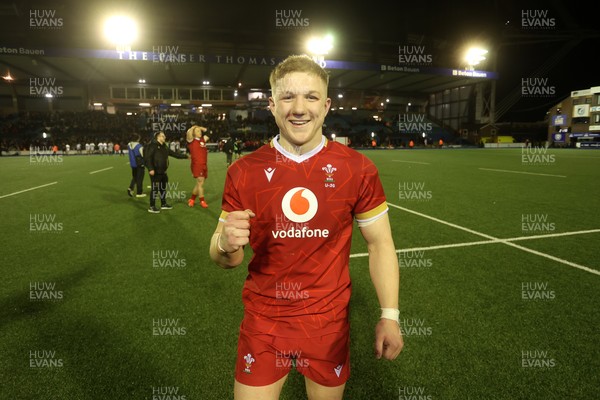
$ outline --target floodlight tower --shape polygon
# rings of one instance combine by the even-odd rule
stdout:
[[[312,55],[313,59],[318,63],[324,68],[325,64],[324,56],[333,48],[333,36],[329,34],[321,38],[311,38],[307,43],[307,48],[308,52]]]
[[[481,48],[477,47],[473,47],[468,49],[465,55],[465,60],[467,63],[467,70],[474,70],[474,67],[486,59],[486,55],[488,52],[488,50]]]
[[[104,36],[114,45],[115,45],[118,52],[131,52],[131,45],[137,38],[138,31],[136,22],[132,19],[123,15],[115,15],[107,19],[104,24]]]

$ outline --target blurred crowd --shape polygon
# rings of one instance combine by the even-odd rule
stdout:
[[[64,111],[52,112],[21,112],[0,117],[0,150],[9,153],[16,153],[29,150],[58,148],[60,152],[69,151],[73,154],[98,154],[113,153],[115,145],[121,149],[125,149],[133,134],[138,132],[145,143],[150,141],[154,133],[160,130],[166,134],[168,142],[185,149],[185,134],[188,128],[195,124],[207,127],[210,147],[214,151],[221,151],[225,142],[231,139],[242,144],[244,151],[252,151],[272,138],[279,131],[271,114],[259,118],[243,118],[238,115],[235,119],[226,118],[224,114],[174,112],[127,114],[118,112],[113,114],[101,111],[70,112]],[[327,137],[342,136],[348,137],[348,145],[354,147],[382,147],[391,148],[408,146],[410,137],[406,135],[399,135],[393,122],[379,122],[366,119],[360,120],[352,119],[330,112],[325,120],[324,133]]]
[[[234,121],[227,120],[220,115],[204,114],[189,115],[182,113],[146,114],[130,115],[123,113],[111,114],[101,111],[88,111],[84,112],[23,112],[0,117],[0,146],[2,151],[15,152],[33,149],[50,149],[56,146],[61,151],[68,149],[73,152],[80,148],[84,154],[96,154],[113,153],[115,145],[124,150],[133,133],[140,133],[143,142],[149,142],[156,131],[161,130],[165,132],[168,141],[184,145],[186,130],[195,123],[208,128],[210,142],[215,143],[215,149],[220,148],[219,143],[230,138],[241,139],[247,148],[258,147],[263,141],[265,132],[270,130],[271,121],[253,121],[240,118]],[[250,129],[249,126],[263,125],[264,129],[258,131]]]

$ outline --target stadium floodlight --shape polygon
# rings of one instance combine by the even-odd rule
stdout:
[[[486,55],[488,52],[488,50],[481,48],[477,47],[473,47],[468,49],[465,55],[465,60],[469,68],[473,69],[474,66],[477,65],[486,59]]]
[[[311,38],[307,43],[307,49],[310,53],[314,55],[321,56],[328,54],[333,47],[333,36],[329,34],[321,38]]]
[[[107,19],[104,24],[104,35],[112,44],[116,45],[118,50],[124,51],[126,50],[130,51],[130,46],[137,38],[138,31],[136,22],[129,17],[122,15],[115,15]]]
[[[324,68],[326,65],[325,61],[324,56],[330,52],[333,47],[333,36],[328,34],[322,38],[311,38],[307,43],[307,50],[314,60],[316,62]]]

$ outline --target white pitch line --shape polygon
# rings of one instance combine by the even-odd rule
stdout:
[[[396,253],[437,250],[441,249],[465,247],[489,244],[493,244],[526,240],[532,240],[545,238],[594,233],[600,233],[600,229],[594,229],[590,230],[586,230],[548,234],[529,236],[525,236],[501,239],[457,243],[431,246],[400,249],[396,250]],[[370,253],[357,253],[350,255],[350,258],[367,257]]]
[[[503,241],[504,244],[511,246],[516,248],[539,256],[544,257],[557,262],[565,264],[569,266],[583,270],[600,276],[600,271],[592,269],[588,267],[568,261],[551,255],[521,246],[511,242]]]
[[[19,191],[15,192],[0,196],[0,198],[3,198],[15,195],[22,193],[40,188],[41,188],[59,183],[57,182],[53,182],[51,183],[50,183],[34,187]]]
[[[394,162],[399,162],[410,163],[417,164],[430,165],[430,163],[422,162],[413,161],[397,160],[391,160]]]
[[[504,241],[514,241],[529,240],[545,238],[553,237],[557,237],[573,235],[585,234],[592,233],[600,233],[600,229],[590,229],[592,230],[587,230],[567,232],[548,234],[528,236],[524,236],[512,238],[502,239]]]
[[[106,168],[90,172],[89,174],[93,174],[104,171],[109,170],[115,168],[113,167],[109,167],[107,168]]]
[[[502,172],[531,175],[555,177],[565,178],[568,177],[563,175],[545,174],[539,173],[535,173],[520,171],[507,170],[497,169],[481,168],[477,168],[480,170]]]
[[[600,271],[595,270],[585,266],[578,264],[544,253],[521,246],[504,239],[498,238],[464,227],[424,214],[390,203],[386,203],[390,206],[443,224],[449,226],[483,237],[491,241],[505,244],[512,247],[543,257],[550,259],[557,262],[595,274],[600,276]]]
[[[472,230],[468,228],[457,225],[440,219],[415,211],[387,202],[388,205],[401,210],[423,217],[434,221],[440,223],[477,235],[483,237],[487,239],[496,241],[501,239],[482,233]]]
[[[484,241],[468,242],[460,243],[432,246],[426,247],[422,247],[403,249],[396,250],[396,253],[402,253],[412,251],[417,251],[436,250],[450,248],[464,247],[480,245],[487,244],[497,243],[500,241],[490,240]],[[358,253],[350,255],[350,258],[367,257],[370,253]]]

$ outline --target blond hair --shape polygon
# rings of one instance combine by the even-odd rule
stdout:
[[[317,63],[313,59],[307,55],[291,55],[277,65],[272,71],[269,78],[272,94],[275,94],[277,82],[284,78],[286,75],[297,72],[301,72],[316,76],[324,83],[327,89],[329,82],[329,74]]]

